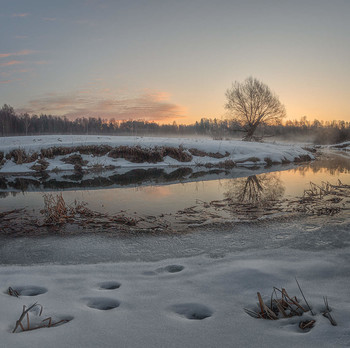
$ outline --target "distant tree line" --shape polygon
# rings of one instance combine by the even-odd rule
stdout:
[[[210,136],[216,139],[221,139],[235,137],[242,137],[243,128],[239,121],[231,119],[218,120],[220,119],[202,118],[201,120],[189,125],[178,124],[174,122],[170,124],[159,124],[155,122],[150,122],[142,120],[129,120],[117,121],[113,119],[107,120],[100,118],[84,117],[70,120],[66,117],[55,116],[43,114],[39,115],[29,115],[28,113],[18,114],[11,106],[4,104],[0,110],[0,136],[36,135],[59,134],[86,134],[119,135],[197,135]],[[275,136],[290,140],[301,138],[308,141],[313,141],[318,144],[336,143],[350,140],[350,122],[340,121],[320,121],[316,120],[312,122],[303,117],[299,120],[281,122],[273,125],[262,125],[257,129],[256,134],[262,137]]]

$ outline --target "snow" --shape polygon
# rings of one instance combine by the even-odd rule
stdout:
[[[1,346],[18,348],[46,346],[55,347],[303,347],[350,347],[349,323],[350,319],[349,293],[350,283],[350,228],[349,215],[346,210],[343,215],[282,219],[271,222],[258,222],[201,227],[190,232],[170,235],[134,235],[115,238],[95,234],[67,237],[58,234],[45,238],[25,237],[9,239],[0,236],[0,328]],[[230,153],[229,157],[220,160],[246,161],[252,157],[258,157],[260,162],[249,161],[251,165],[262,163],[267,156],[274,161],[310,154],[298,146],[195,139],[183,139],[77,136],[0,138],[0,151],[7,152],[19,147],[34,151],[53,146],[68,146],[83,144],[138,145],[144,147],[165,146],[180,146],[211,152]],[[258,290],[267,302],[274,286],[287,289],[289,295],[301,298],[295,279],[301,283],[303,291],[316,316],[306,313],[302,316],[272,321],[252,318],[244,312],[244,308],[256,308]],[[24,305],[29,306],[36,302],[43,306],[42,317],[37,317],[34,312],[29,313],[31,324],[50,317],[54,322],[66,319],[70,321],[56,327],[39,329],[27,332],[12,333]],[[323,296],[327,296],[332,315],[339,325],[334,327],[321,313],[324,309]],[[1,170],[26,173],[28,167],[7,161]],[[315,327],[304,333],[298,326],[300,320],[316,319]],[[56,157],[48,168],[71,168]],[[122,172],[135,165],[123,159],[117,159]],[[109,158],[82,155],[93,164],[97,161],[113,161]],[[18,290],[22,296],[18,298],[6,294],[8,287]],[[209,157],[197,157],[191,165],[198,161],[214,162],[219,160]],[[171,157],[158,166],[179,165]]]
[[[157,262],[126,262],[83,265],[60,265],[0,266],[0,282],[2,292],[0,296],[0,333],[3,347],[36,347],[40,346],[61,347],[234,347],[344,347],[350,344],[348,325],[350,318],[350,309],[348,298],[350,263],[348,248],[318,252],[294,250],[282,248],[274,250],[232,253],[214,259],[206,254],[188,258],[162,260]],[[301,297],[294,279],[297,276],[305,295],[316,313],[315,317],[305,314],[302,319],[311,318],[316,320],[315,328],[306,333],[298,328],[300,317],[273,321],[255,319],[244,313],[243,308],[253,308],[257,301],[256,292],[260,291],[264,298],[268,299],[274,286],[286,288],[290,295]],[[53,320],[72,319],[67,323],[57,327],[40,329],[23,333],[11,333],[24,305],[29,306],[35,302],[43,305],[43,319],[51,316]],[[33,288],[40,287],[42,294],[34,296],[11,297],[4,293],[8,286]],[[327,296],[338,326],[334,326],[321,314],[323,307],[323,296]]]
[[[348,293],[350,285],[350,227],[349,216],[342,217],[320,217],[278,221],[274,223],[256,223],[214,227],[172,236],[132,236],[124,238],[111,238],[93,235],[68,238],[57,236],[46,238],[21,238],[1,241],[0,265],[0,335],[3,347],[36,347],[40,346],[61,347],[233,347],[344,347],[350,345],[350,333],[348,327],[350,312]],[[267,302],[274,286],[287,289],[289,295],[301,298],[295,279],[296,276],[316,316],[306,313],[301,317],[271,321],[252,318],[242,308],[256,308],[258,290]],[[53,321],[70,319],[62,326],[12,334],[12,330],[22,311],[22,305],[28,306],[36,302],[43,306],[42,318],[52,317]],[[321,313],[324,309],[323,296],[327,296],[332,315],[339,325],[334,327]],[[298,326],[300,320],[316,319],[315,327],[304,333]],[[19,298],[8,296],[5,291],[10,286],[21,291],[23,295]],[[36,319],[31,314],[31,323]]]
[[[6,154],[15,149],[22,149],[30,154],[35,152],[39,153],[41,149],[56,147],[67,147],[85,145],[109,145],[113,147],[124,146],[138,146],[142,148],[150,148],[166,146],[173,147],[181,147],[186,150],[193,148],[210,153],[219,153],[223,155],[227,152],[228,156],[220,159],[207,156],[204,157],[194,156],[192,162],[180,162],[167,156],[163,162],[154,163],[142,163],[142,166],[149,167],[180,166],[194,166],[209,163],[219,163],[229,159],[240,165],[246,166],[253,165],[265,165],[268,157],[272,162],[280,163],[285,160],[293,162],[295,158],[302,156],[308,155],[313,159],[313,155],[298,145],[290,144],[261,143],[245,142],[234,140],[217,140],[198,138],[193,138],[189,139],[183,138],[139,137],[125,136],[98,136],[88,135],[84,136],[62,135],[59,136],[38,136],[4,137],[0,138],[0,152]],[[94,164],[111,165],[119,167],[132,167],[141,165],[133,163],[121,158],[113,159],[107,156],[96,157],[84,155],[82,159],[87,159],[89,163],[85,169]],[[12,160],[7,160],[0,169],[0,173],[24,173],[33,172],[31,168],[34,163],[15,164]],[[53,159],[48,159],[49,165],[48,170],[52,170],[56,168],[63,170],[73,170],[74,165],[68,164],[64,164],[61,160],[64,156],[58,156]],[[252,156],[256,159],[252,162]]]

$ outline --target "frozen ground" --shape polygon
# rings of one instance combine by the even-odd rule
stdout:
[[[153,263],[134,262],[130,263],[64,266],[0,267],[2,290],[6,291],[6,286],[24,287],[28,290],[46,292],[35,296],[11,297],[2,293],[0,297],[1,308],[0,325],[2,344],[6,347],[36,347],[40,346],[61,347],[253,347],[344,347],[350,345],[350,335],[348,327],[350,312],[348,296],[350,267],[348,250],[324,253],[302,252],[279,249],[274,251],[232,254],[218,259],[211,259],[204,255],[186,259],[176,259]],[[249,316],[243,311],[244,307],[253,308],[257,300],[255,292],[260,291],[267,301],[274,286],[285,287],[290,294],[300,296],[294,280],[296,275],[315,313],[316,325],[309,333],[302,332],[298,327],[299,321],[311,317],[305,314],[302,318],[281,319],[277,321],[258,320]],[[69,323],[56,327],[15,334],[10,333],[24,306],[35,302],[44,306],[43,319],[51,316],[53,320],[70,319]],[[323,298],[326,294],[338,325],[334,328],[321,313],[324,308]]]
[[[291,217],[270,222],[264,221],[200,227],[189,233],[146,235],[132,234],[113,239],[113,234],[99,235],[92,234],[69,237],[54,235],[44,238],[32,237],[0,238],[0,345],[6,347],[153,347],[350,347],[350,303],[349,299],[350,277],[350,217],[347,209],[334,216]],[[291,156],[304,150],[297,146],[288,146],[205,140],[191,140],[196,146],[186,140],[163,139],[164,143],[150,143],[150,138],[128,138],[136,146],[174,146],[193,147],[208,152],[229,152],[237,162],[238,155],[247,159],[252,156],[264,156],[267,152],[279,159],[284,150]],[[315,312],[314,317],[306,313],[302,316],[274,321],[255,319],[246,314],[242,308],[255,308],[258,290],[267,302],[274,286],[287,289],[289,295],[301,298],[295,279],[299,280],[306,297]],[[28,306],[36,302],[43,306],[42,317],[36,317],[31,311],[30,318],[31,324],[50,317],[53,323],[65,319],[70,321],[59,326],[25,332],[11,333],[24,305]],[[30,151],[36,151],[44,146],[59,146],[54,141],[71,146],[67,139],[42,137],[34,142],[32,137],[23,137],[20,143],[0,144],[0,152],[20,147]],[[337,326],[333,326],[322,314],[324,307],[323,296],[327,296]],[[298,326],[300,320],[316,319],[315,327],[304,333]],[[12,297],[5,293],[9,286],[21,292],[20,298]],[[75,137],[78,142],[87,143],[87,137]],[[88,137],[95,140],[101,142],[101,137]],[[119,164],[134,165],[123,160]]]
[[[349,290],[350,284],[349,221],[338,217],[334,222],[324,219],[279,222],[272,224],[243,224],[233,229],[215,229],[174,237],[133,238],[118,241],[107,238],[95,239],[91,236],[91,245],[73,238],[60,242],[56,239],[21,239],[10,242],[1,249],[2,264],[0,271],[0,336],[4,347],[35,347],[39,346],[64,347],[269,347],[345,347],[350,345],[349,323],[350,319]],[[309,332],[303,332],[298,326],[299,321],[312,317],[306,313],[301,317],[271,321],[252,318],[243,311],[244,307],[255,308],[258,290],[267,301],[274,286],[286,288],[290,295],[301,297],[293,277],[298,278],[303,290],[315,313],[316,326]],[[37,301],[44,307],[42,318],[52,317],[53,321],[69,319],[68,323],[52,328],[45,328],[23,333],[11,333],[24,305],[30,305]],[[339,326],[334,326],[321,314],[324,308],[323,296],[327,296],[332,313]],[[11,297],[5,293],[9,286],[23,291],[21,298]],[[15,266],[10,263],[24,263],[28,266]],[[53,264],[61,261],[67,265]],[[35,319],[31,313],[30,317],[33,323]],[[17,261],[11,257],[11,250]],[[110,258],[115,262],[106,262]]]
[[[265,164],[269,161],[276,163],[288,162],[292,162],[301,157],[308,155],[311,159],[313,156],[310,152],[303,149],[300,145],[290,144],[261,143],[245,142],[234,140],[224,140],[173,138],[118,136],[81,136],[57,135],[55,136],[0,137],[0,151],[6,156],[10,151],[20,149],[25,150],[28,155],[35,152],[39,154],[41,149],[46,149],[56,147],[66,147],[96,145],[108,145],[113,147],[124,146],[138,146],[144,149],[153,149],[156,147],[167,147],[182,148],[187,154],[189,149],[196,149],[207,153],[220,154],[226,157],[219,158],[215,158],[211,156],[200,156],[194,155],[191,161],[187,162],[181,162],[169,156],[165,156],[163,161],[156,163],[151,163],[143,162],[142,166],[154,167],[173,166],[192,166],[209,163],[216,164],[229,160],[233,161],[238,165],[254,165]],[[140,163],[133,163],[123,158],[112,158],[107,155],[102,156],[82,155],[83,160],[88,161],[88,164],[82,168],[87,169],[95,165],[101,165],[105,167],[112,165],[118,167],[131,167],[140,166]],[[36,162],[17,164],[12,160],[6,160],[0,169],[0,173],[26,173],[35,172],[31,168]],[[49,163],[47,170],[73,170],[75,165],[64,163],[60,160],[67,156],[57,156],[51,159],[46,159]]]

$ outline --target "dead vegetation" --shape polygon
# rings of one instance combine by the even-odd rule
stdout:
[[[17,164],[29,163],[33,162],[37,160],[39,156],[38,153],[35,152],[30,154],[25,151],[24,149],[21,148],[13,150],[6,154],[5,158],[8,160],[14,159],[12,160]]]
[[[280,288],[274,287],[271,295],[269,299],[264,301],[259,291],[257,293],[258,301],[257,308],[253,309],[244,308],[245,312],[249,315],[255,318],[269,320],[276,320],[297,317],[301,317],[306,313],[310,314],[313,318],[317,314],[314,312],[306,299],[304,294],[297,279],[296,280],[297,284],[303,299],[303,302],[295,296],[290,296],[287,292],[285,288]],[[305,320],[300,320],[298,325],[300,329],[307,331],[314,327],[317,319],[305,318]],[[331,314],[331,310],[328,304],[327,297],[324,297],[325,309],[320,313],[329,320],[332,325],[336,326],[337,324]]]
[[[124,158],[124,159],[134,163],[143,163],[141,162],[155,163],[159,162],[163,160],[163,158],[160,151],[148,149],[144,149],[138,146],[134,147],[126,146],[120,146],[113,149],[108,153],[108,157],[115,158]]]
[[[230,153],[226,151],[225,154],[222,154],[218,152],[215,153],[202,151],[198,149],[194,148],[191,148],[187,150],[191,153],[192,156],[203,157],[210,157],[214,158],[221,159],[230,155]]]
[[[301,155],[299,156],[294,158],[294,162],[297,163],[308,162],[312,160],[312,158],[308,155]]]
[[[78,165],[83,166],[87,165],[88,161],[82,159],[82,156],[79,154],[73,154],[69,156],[62,159],[60,160],[63,162],[67,164]]]
[[[72,320],[71,318],[63,319],[56,321],[53,320],[52,317],[48,317],[42,320],[38,319],[42,314],[43,310],[43,306],[37,303],[35,303],[28,307],[23,306],[22,312],[19,318],[16,322],[15,326],[12,332],[13,333],[28,331],[30,331],[42,328],[49,328],[58,326],[66,323]],[[21,331],[18,331],[20,327]]]
[[[38,223],[38,226],[60,226],[68,224],[75,225],[93,230],[102,228],[108,231],[115,229],[115,231],[120,230],[155,231],[169,229],[169,225],[160,217],[152,216],[143,217],[129,216],[124,212],[113,214],[104,213],[92,210],[87,207],[87,203],[75,201],[70,205],[66,203],[61,193],[56,195],[52,194],[44,194],[44,203],[45,207],[40,211],[44,216],[44,220],[42,223]]]
[[[331,184],[325,181],[319,185],[310,182],[310,187],[306,189],[302,196],[295,199],[288,199],[284,197],[284,193],[285,189],[282,182],[272,173],[229,180],[226,184],[227,190],[224,194],[226,198],[221,200],[214,200],[209,202],[197,200],[197,205],[177,212],[176,217],[179,223],[192,227],[210,223],[230,221],[253,221],[257,219],[268,219],[278,218],[282,216],[291,216],[297,214],[304,214],[314,216],[331,216],[349,210],[350,196],[350,185],[345,185],[338,180],[338,184]]]
[[[36,171],[39,172],[44,172],[48,168],[49,164],[45,159],[39,159],[32,167],[31,165],[31,169]]]
[[[260,161],[260,159],[256,157],[250,157],[244,160],[240,160],[235,162],[239,164],[240,164],[248,162],[252,162],[255,163]]]
[[[191,162],[192,158],[191,154],[187,153],[183,148],[167,147],[143,148],[139,146],[120,146],[113,149],[108,153],[108,157],[115,158],[123,158],[131,162],[136,163],[144,163],[142,162],[155,163],[162,162],[165,156],[168,156],[180,162]]]
[[[200,166],[204,166],[206,168],[215,168],[230,169],[235,168],[237,166],[235,162],[231,160],[224,160],[226,161],[215,163],[207,163],[203,165],[198,165]]]
[[[105,155],[110,151],[112,150],[112,147],[108,145],[80,145],[82,146],[60,147],[53,147],[45,149],[41,149],[41,153],[42,157],[49,158],[53,158],[56,156],[63,156],[68,155],[73,153],[77,153],[97,156],[101,156]]]
[[[21,297],[20,296],[19,292],[15,289],[14,289],[11,287],[10,286],[7,290],[8,295],[13,296],[19,298],[17,297]]]
[[[321,182],[320,186],[310,181],[309,188],[304,191],[303,195],[296,203],[294,210],[300,212],[306,213],[310,215],[333,215],[338,213],[343,210],[349,210],[348,203],[350,202],[345,200],[350,197],[350,185],[344,185],[339,179],[337,185],[326,182]]]

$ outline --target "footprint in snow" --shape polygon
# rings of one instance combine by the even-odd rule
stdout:
[[[93,298],[87,298],[83,299],[86,303],[87,306],[94,309],[103,310],[110,310],[116,308],[120,306],[120,302],[117,300],[110,298],[104,298],[97,297]]]
[[[182,304],[176,304],[171,306],[170,309],[175,313],[190,320],[202,320],[206,318],[210,317],[213,315],[213,311],[208,307],[204,305],[196,303],[186,303]]]
[[[141,274],[148,276],[152,276],[156,275],[160,273],[177,273],[182,271],[185,267],[181,265],[167,265],[169,266],[159,268],[154,271],[145,271]]]
[[[168,265],[168,266],[161,268],[157,269],[156,271],[159,273],[165,272],[172,273],[177,273],[183,271],[185,267],[181,265]]]
[[[10,288],[18,294],[18,296],[37,296],[45,293],[49,290],[48,289],[44,287],[34,286],[17,286]],[[8,289],[5,293],[9,293]]]
[[[121,284],[121,283],[114,281],[106,281],[98,284],[99,288],[99,289],[104,290],[114,290],[120,288]]]

